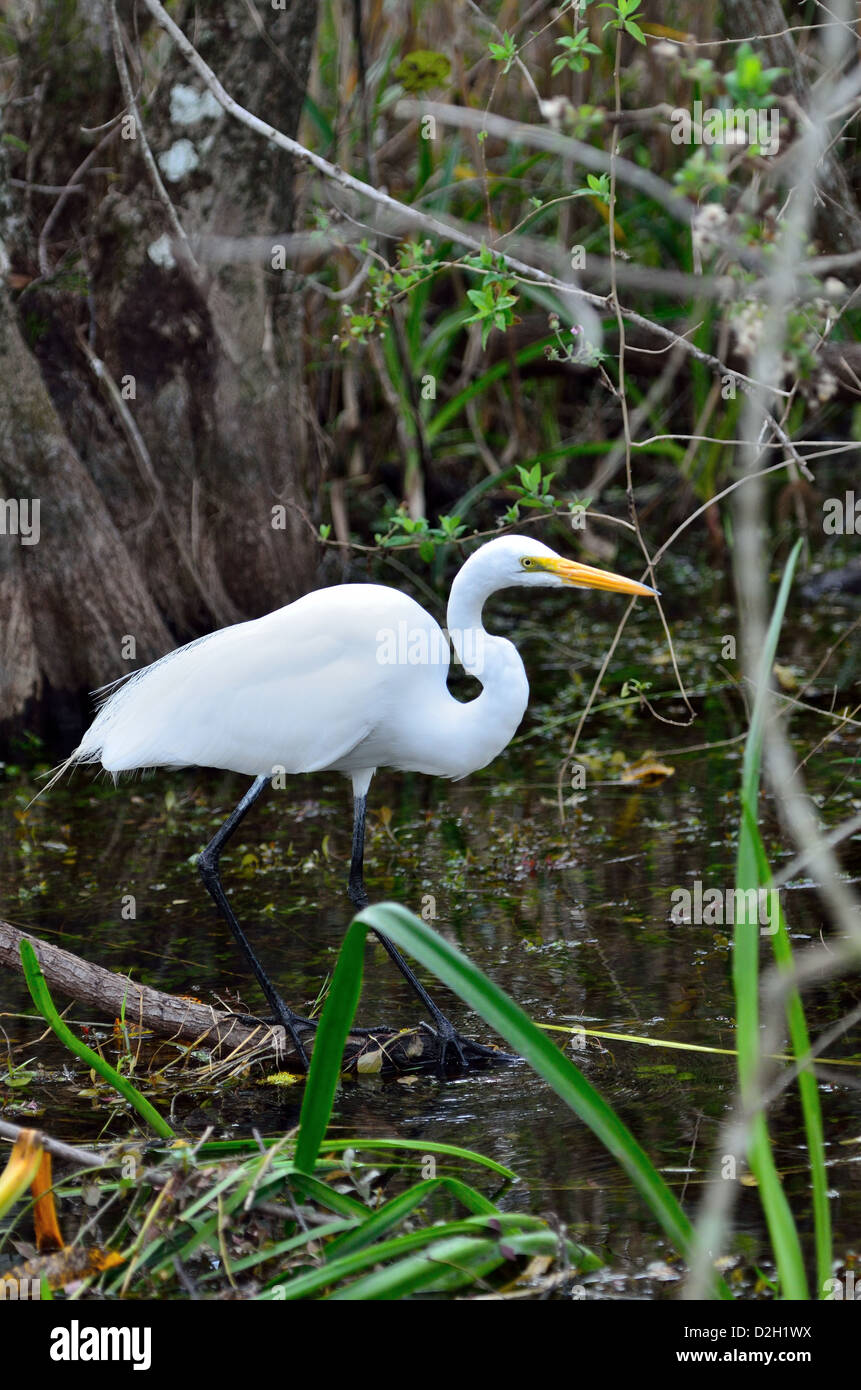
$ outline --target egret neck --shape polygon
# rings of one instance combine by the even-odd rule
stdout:
[[[469,702],[458,703],[456,721],[463,751],[463,768],[454,776],[463,776],[488,764],[507,746],[519,726],[528,703],[529,689],[525,668],[514,644],[505,638],[487,633],[482,622],[483,606],[487,599],[501,587],[499,577],[473,561],[482,552],[478,551],[464,564],[453,581],[447,609],[447,628],[456,654],[466,672],[475,677],[483,687],[481,695]]]

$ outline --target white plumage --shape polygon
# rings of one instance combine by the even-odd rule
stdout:
[[[529,700],[523,665],[512,643],[484,632],[481,609],[491,593],[509,585],[573,585],[649,594],[646,586],[561,559],[550,549],[526,537],[510,536],[487,543],[468,560],[454,580],[448,610],[448,629],[464,665],[484,686],[474,701],[459,702],[447,691],[448,655],[446,638],[436,621],[410,597],[380,584],[347,584],[317,591],[261,618],[228,627],[183,647],[109,688],[100,710],[69,763],[99,763],[112,773],[157,766],[208,766],[257,776],[281,769],[289,773],[334,770],[352,775],[372,772],[378,765],[457,778],[486,765],[509,743]]]
[[[439,624],[415,601],[396,590],[375,584],[348,584],[317,591],[261,618],[229,627],[184,646],[113,686],[69,763],[99,763],[111,773],[158,766],[208,766],[253,775],[334,770],[368,781],[378,765],[457,778],[486,765],[508,744],[521,719],[529,696],[523,664],[512,643],[484,632],[481,607],[492,592],[508,585],[584,585],[650,594],[647,587],[561,559],[552,550],[526,537],[510,536],[487,543],[466,562],[452,586],[447,626],[466,668],[482,682],[483,692],[475,701],[459,702],[447,691],[448,645]]]
[[[525,711],[529,691],[524,667],[513,643],[484,631],[481,614],[487,597],[501,588],[572,585],[651,595],[647,586],[563,559],[543,544],[522,536],[510,536],[490,541],[468,559],[453,582],[447,611],[448,633],[462,664],[483,686],[479,697],[460,703],[447,689],[449,658],[446,637],[434,619],[409,597],[392,588],[371,584],[348,584],[314,592],[262,618],[229,627],[187,645],[105,689],[102,705],[80,744],[56,775],[75,763],[99,763],[112,774],[148,767],[198,765],[246,773],[255,781],[197,859],[204,882],[254,972],[275,1016],[293,1040],[299,1060],[307,1066],[304,1036],[313,1024],[291,1010],[269,980],[224,892],[218,865],[223,847],[275,774],[337,771],[352,778],[354,818],[349,894],[356,906],[367,904],[363,860],[367,792],[375,770],[381,766],[458,778],[486,765],[509,743]],[[392,944],[377,934],[433,1019],[440,1039],[440,1067],[452,1049],[460,1062],[500,1054],[459,1037]]]

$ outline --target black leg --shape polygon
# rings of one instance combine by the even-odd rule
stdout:
[[[449,1019],[440,1011],[395,945],[382,932],[374,931],[401,973],[433,1019],[440,1042],[440,1067],[444,1069],[447,1051],[452,1048],[461,1066],[467,1068],[470,1059],[491,1058],[497,1061],[519,1060],[511,1056],[461,1037]],[[367,798],[367,794],[354,797],[354,824],[348,892],[352,902],[359,908],[367,906],[369,901],[363,878],[363,862]]]
[[[283,1026],[292,1040],[301,1061],[307,1071],[308,1057],[296,1026],[307,1022],[289,1008],[277,992],[252,948],[224,893],[219,871],[219,856],[225,844],[250,809],[259,798],[268,783],[268,776],[262,775],[257,777],[237,806],[199,855],[198,864],[203,882],[229,927],[239,947],[253,971],[273,1012],[275,1020]]]
[[[404,958],[395,946],[381,931],[375,933],[401,973],[433,1019],[440,1044],[439,1067],[444,1070],[449,1049],[453,1050],[461,1066],[466,1070],[471,1060],[491,1059],[497,1062],[516,1061],[521,1059],[497,1049],[485,1046],[458,1034],[454,1026],[433,1001]]]
[[[367,794],[354,796],[354,821],[348,894],[354,905],[361,908],[367,906],[369,901],[363,878],[363,863],[367,800]]]

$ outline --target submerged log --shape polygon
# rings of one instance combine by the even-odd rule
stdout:
[[[114,1019],[123,1016],[128,1026],[146,1030],[160,1038],[208,1049],[220,1059],[277,1064],[279,1070],[301,1072],[300,1061],[283,1027],[237,1015],[186,998],[170,995],[115,973],[0,921],[0,967],[23,973],[20,955],[21,940],[32,942],[50,990]],[[344,1054],[344,1071],[389,1075],[432,1068],[439,1063],[439,1044],[435,1033],[424,1024],[405,1030],[383,1027],[370,1031],[356,1031],[348,1036]],[[309,1028],[302,1040],[309,1054],[313,1051],[315,1031]]]

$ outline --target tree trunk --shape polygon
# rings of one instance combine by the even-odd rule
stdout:
[[[0,721],[21,716],[34,698],[54,722],[60,710],[77,723],[72,693],[115,678],[204,630],[266,612],[314,583],[317,547],[299,509],[316,490],[318,467],[309,454],[301,343],[301,300],[284,277],[265,266],[194,268],[172,249],[173,221],[144,158],[147,140],[168,196],[186,236],[283,232],[293,225],[296,199],[291,160],[212,108],[195,76],[138,6],[119,5],[120,38],[143,128],[128,113],[112,45],[110,11],[91,0],[60,5],[40,0],[29,23],[13,9],[8,22],[18,41],[15,89],[23,98],[6,106],[6,170],[0,169],[0,238],[6,244],[14,315],[5,299],[0,309],[0,498],[41,500],[39,544],[24,545],[22,535],[0,535]],[[201,51],[239,101],[295,135],[303,103],[316,22],[316,0],[288,0],[287,10],[236,1],[185,15]],[[80,187],[64,195],[42,191],[74,183]]]
[[[52,691],[55,714],[74,733],[77,720],[76,691],[89,683],[98,684],[118,672],[118,633],[136,633],[140,657],[151,659],[170,646],[170,638],[137,563],[128,550],[97,487],[72,446],[48,394],[36,362],[22,340],[6,292],[0,291],[0,484],[5,502],[5,535],[0,536],[0,720],[25,712],[31,700]]]

